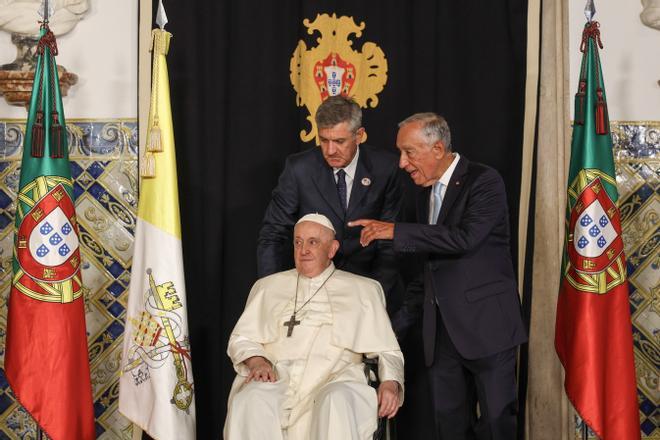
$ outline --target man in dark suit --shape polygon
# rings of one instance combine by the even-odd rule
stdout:
[[[374,241],[391,240],[396,252],[421,255],[424,262],[418,279],[408,286],[403,306],[393,319],[394,328],[400,338],[404,336],[408,328],[423,314],[424,351],[433,400],[436,430],[441,440],[489,439],[496,440],[512,440],[516,438],[516,387],[515,374],[517,346],[526,341],[510,250],[508,212],[504,185],[500,175],[492,168],[468,160],[452,151],[449,126],[441,116],[433,113],[421,113],[412,116],[400,123],[396,144],[401,153],[399,164],[422,189],[417,207],[418,223],[396,223],[368,220],[351,221],[351,226],[362,225],[361,242],[365,247]],[[477,422],[476,408],[478,401],[480,417]]]
[[[391,243],[381,242],[366,247],[360,246],[358,229],[347,227],[347,220],[368,217],[388,221],[396,221],[401,205],[401,187],[396,153],[360,144],[365,131],[361,124],[362,110],[352,99],[342,96],[334,96],[327,99],[319,106],[315,118],[319,132],[320,148],[313,148],[288,157],[284,168],[266,211],[258,240],[257,252],[258,276],[262,277],[291,267],[289,246],[292,241],[292,228],[297,219],[309,213],[323,214],[332,221],[340,247],[334,259],[336,268],[377,279],[382,285],[387,297],[388,311],[392,311],[401,301],[395,293],[399,280],[396,260]]]

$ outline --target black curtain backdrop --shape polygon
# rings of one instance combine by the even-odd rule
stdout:
[[[300,38],[315,47],[318,34],[309,36],[302,19],[313,19],[320,13],[345,15],[367,24],[360,38],[353,38],[356,51],[368,40],[383,49],[388,62],[388,78],[377,108],[363,109],[369,144],[394,149],[398,121],[417,111],[437,111],[450,122],[455,150],[473,160],[491,165],[502,173],[507,187],[512,230],[512,252],[515,261],[521,166],[526,33],[526,0],[475,2],[454,0],[364,1],[303,1],[200,0],[193,2],[165,1],[169,23],[165,29],[173,33],[168,59],[178,163],[183,242],[196,399],[198,439],[220,439],[226,408],[226,399],[234,374],[225,352],[228,336],[241,311],[256,274],[256,239],[262,216],[286,156],[314,146],[300,142],[299,131],[307,126],[307,109],[296,106],[295,93],[289,79],[289,61]],[[433,439],[429,398],[425,393],[425,379],[418,334],[412,334],[404,348],[407,358],[407,393],[405,405],[397,419],[399,439]],[[412,206],[411,190],[406,204]]]

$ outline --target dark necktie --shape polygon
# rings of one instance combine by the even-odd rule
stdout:
[[[347,188],[345,179],[346,173],[342,168],[336,172],[337,180],[336,184],[341,207],[345,213],[347,202],[346,204],[347,198]]]

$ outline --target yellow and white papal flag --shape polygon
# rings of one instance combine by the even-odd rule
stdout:
[[[194,391],[189,339],[178,196],[175,150],[166,60],[171,34],[160,28],[152,31],[153,43],[153,66],[151,100],[146,150],[141,161],[140,193],[127,314],[125,326],[119,397],[119,410],[132,422],[156,440],[195,439],[195,416]]]

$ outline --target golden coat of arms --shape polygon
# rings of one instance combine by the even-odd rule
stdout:
[[[352,97],[361,107],[376,107],[378,103],[377,94],[382,91],[387,80],[387,61],[381,48],[372,42],[365,42],[359,52],[352,48],[353,42],[349,37],[354,34],[358,38],[366,27],[364,21],[357,25],[352,17],[343,16],[338,18],[333,12],[332,16],[325,14],[319,15],[311,22],[307,18],[303,22],[310,35],[320,31],[321,36],[317,39],[318,45],[308,50],[305,41],[299,41],[290,62],[290,79],[296,93],[297,106],[305,106],[309,112],[307,118],[311,126],[309,131],[301,130],[300,135],[302,141],[306,142],[315,139],[318,146],[317,127],[313,116],[321,102],[328,97],[341,94]]]

